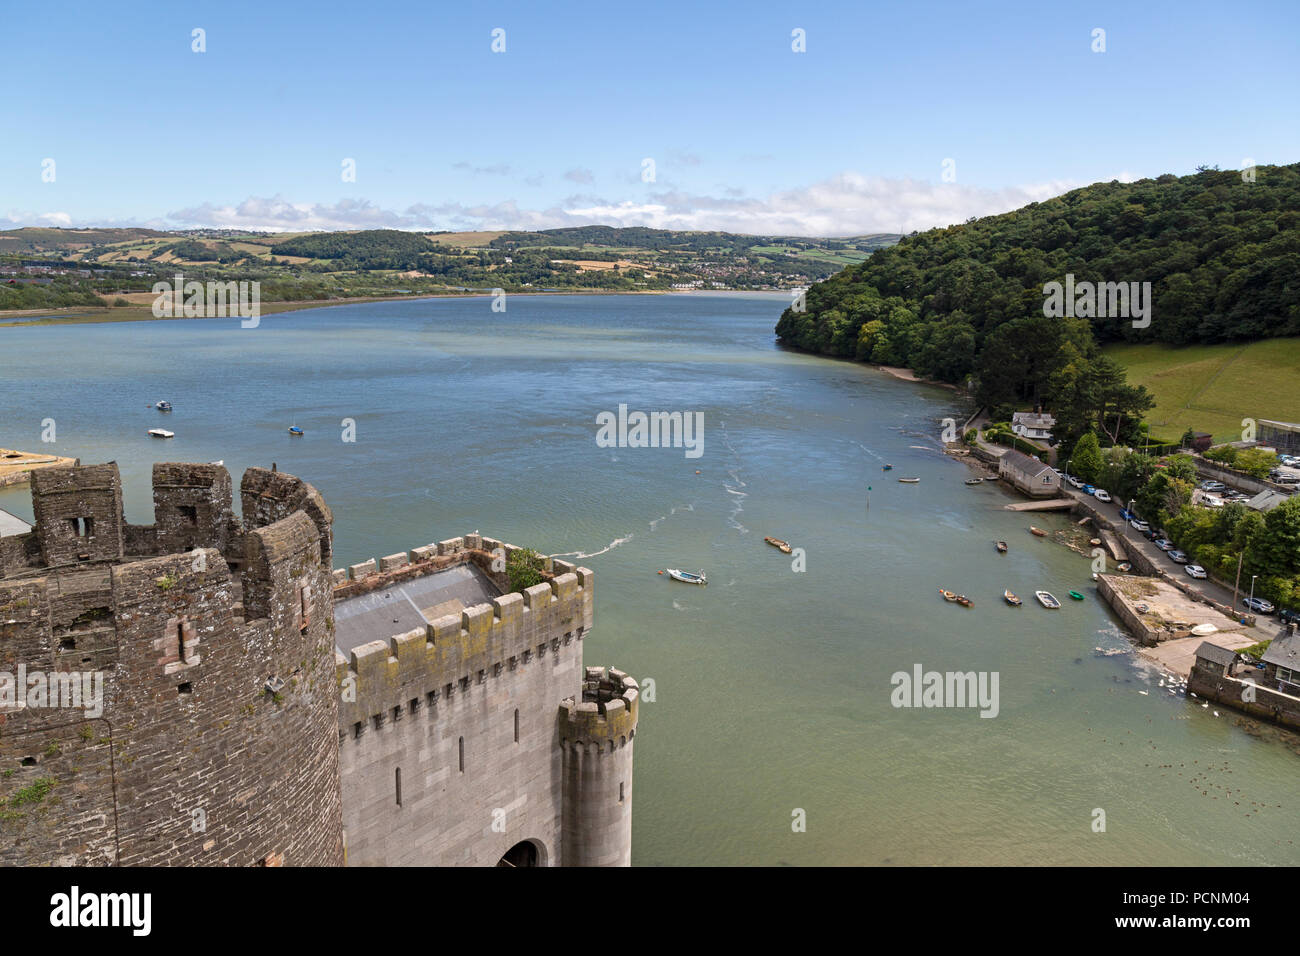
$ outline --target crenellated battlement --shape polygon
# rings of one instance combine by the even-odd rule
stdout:
[[[591,630],[594,604],[594,573],[550,557],[544,558],[545,582],[428,621],[425,625],[355,647],[348,656],[336,654],[336,668],[341,691],[340,722],[342,728],[378,723],[395,708],[410,708],[413,701],[433,706],[491,678],[508,676],[552,654],[563,654]],[[335,602],[378,591],[466,563],[472,563],[499,588],[508,587],[501,557],[519,549],[490,538],[468,535],[385,558],[388,569],[365,574],[334,587]]]
[[[602,744],[624,743],[634,735],[638,717],[639,703],[639,689],[636,680],[618,669],[590,666],[585,671],[581,700],[566,698],[560,705],[561,738],[565,743]]]

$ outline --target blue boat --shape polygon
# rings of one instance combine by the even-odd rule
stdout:
[[[882,471],[887,471],[892,470],[893,467],[892,464],[887,464],[883,466]]]
[[[288,430],[291,435],[300,436],[304,434],[303,430],[299,427],[295,425],[296,426],[290,426]]]

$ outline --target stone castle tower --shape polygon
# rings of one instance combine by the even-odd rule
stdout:
[[[30,533],[0,538],[0,864],[133,865],[295,865],[388,864],[625,865],[630,862],[632,741],[637,721],[637,683],[619,671],[582,667],[581,643],[592,624],[593,578],[591,571],[546,558],[542,584],[511,594],[503,566],[514,547],[472,534],[332,573],[331,513],[313,486],[284,473],[251,467],[240,482],[242,521],[233,514],[231,477],[222,465],[156,464],[153,472],[154,525],[126,524],[118,468],[111,464],[37,471],[31,478],[36,525]]]

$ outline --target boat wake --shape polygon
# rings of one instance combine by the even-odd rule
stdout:
[[[669,517],[673,516],[682,511],[694,511],[693,503],[680,506],[676,506],[671,509],[669,513],[649,522],[649,527],[651,531],[655,531],[660,523]]]
[[[846,439],[847,442],[856,446],[864,452],[864,453],[878,461],[884,461],[884,458],[879,454],[868,448],[861,443],[850,439]]]
[[[581,559],[598,556],[606,553],[630,541],[634,537],[634,533],[628,533],[626,536],[615,539],[604,548],[594,552],[587,552],[581,551],[575,552],[555,553],[551,557],[573,557]]]
[[[734,496],[735,500],[734,506],[728,516],[728,524],[743,534],[748,534],[750,530],[739,521],[738,515],[743,512],[743,499],[748,497],[748,493],[742,490],[748,485],[740,476],[741,464],[739,460],[739,454],[731,443],[727,434],[725,423],[721,426],[723,446],[729,451],[734,465],[726,470],[734,485],[723,481],[723,486],[726,492]]]

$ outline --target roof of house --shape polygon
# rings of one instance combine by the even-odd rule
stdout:
[[[1269,647],[1262,657],[1263,662],[1276,664],[1280,666],[1295,669],[1300,669],[1300,632],[1288,632],[1272,641]]]
[[[1262,419],[1258,419],[1256,424],[1264,424],[1279,427],[1288,430],[1300,430],[1300,424],[1273,420]]]
[[[1223,665],[1230,665],[1237,659],[1237,652],[1206,641],[1199,646],[1196,652],[1196,658],[1206,660]]]
[[[1001,461],[1006,461],[1008,465],[1031,476],[1035,477],[1043,472],[1052,470],[1050,466],[1041,461],[1013,449],[1005,452],[1001,457]]]
[[[1030,427],[1045,428],[1049,428],[1056,423],[1055,417],[1048,413],[1020,412],[1014,412],[1012,418],[1012,422],[1026,425]]]
[[[1244,503],[1248,507],[1258,511],[1268,511],[1286,501],[1289,496],[1283,493],[1271,489],[1267,489],[1260,492]]]
[[[32,526],[22,519],[0,508],[0,537],[26,534],[32,530]]]

